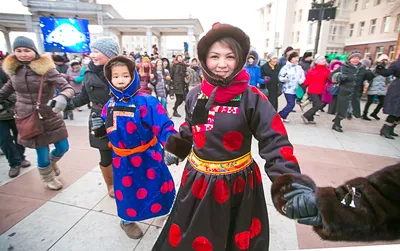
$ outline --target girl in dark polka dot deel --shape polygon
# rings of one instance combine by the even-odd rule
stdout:
[[[168,117],[166,112],[157,98],[140,92],[140,80],[133,62],[125,57],[119,56],[111,59],[104,67],[104,74],[109,83],[110,89],[113,95],[103,108],[101,116],[92,118],[92,133],[97,137],[103,137],[108,136],[113,155],[114,188],[118,214],[121,219],[121,227],[130,238],[137,239],[143,236],[141,229],[135,222],[167,214],[170,210],[175,196],[175,189],[172,177],[163,160],[163,146],[169,135],[178,133],[174,130],[174,124]]]
[[[217,23],[198,43],[198,55],[203,71],[204,79],[201,84],[191,89],[187,96],[185,121],[180,127],[179,133],[170,136],[165,146],[165,157],[173,154],[182,159],[188,158],[177,197],[168,219],[152,250],[157,251],[237,251],[241,250],[254,251],[267,251],[269,246],[269,228],[267,208],[263,188],[261,171],[252,156],[251,148],[253,135],[259,142],[259,154],[266,162],[264,168],[272,182],[278,177],[287,177],[278,187],[278,191],[290,188],[293,182],[304,183],[297,160],[293,154],[293,147],[289,142],[286,130],[279,115],[269,102],[266,96],[255,87],[249,86],[250,78],[244,67],[250,48],[250,39],[241,29],[230,25]]]

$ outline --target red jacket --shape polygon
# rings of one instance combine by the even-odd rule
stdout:
[[[308,87],[307,93],[310,94],[322,94],[323,92],[326,81],[330,73],[330,71],[326,66],[320,65],[316,65],[307,72],[304,84],[303,85]]]

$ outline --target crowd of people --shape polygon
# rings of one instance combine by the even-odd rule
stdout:
[[[346,62],[332,61],[329,66],[325,57],[305,53],[302,58],[290,46],[280,59],[272,52],[266,64],[258,66],[258,54],[250,49],[250,38],[239,28],[226,24],[216,23],[198,43],[198,58],[187,61],[184,55],[176,55],[170,64],[169,59],[159,58],[120,56],[119,44],[111,38],[100,38],[92,42],[90,56],[74,61],[60,55],[40,55],[33,41],[26,37],[17,37],[13,44],[13,52],[2,63],[0,98],[0,116],[1,146],[10,164],[9,177],[18,177],[19,169],[31,165],[24,158],[24,147],[36,149],[39,174],[47,189],[58,190],[64,186],[57,177],[62,173],[57,163],[69,151],[68,132],[63,119],[74,117],[71,111],[88,104],[91,110],[88,125],[90,146],[99,151],[99,165],[106,183],[108,195],[115,198],[121,229],[132,239],[141,238],[144,234],[136,222],[168,214],[168,219],[153,247],[152,251],[187,250],[267,250],[270,242],[268,216],[260,169],[252,156],[251,148],[253,136],[258,142],[259,154],[265,161],[264,169],[273,183],[271,190],[275,207],[282,214],[301,223],[314,226],[314,230],[324,239],[359,241],[399,239],[399,195],[393,191],[399,188],[400,165],[388,167],[365,178],[356,178],[337,188],[317,188],[311,178],[302,174],[284,125],[297,103],[303,110],[309,102],[313,106],[301,116],[305,124],[315,124],[315,116],[329,104],[329,111],[335,114],[333,129],[343,133],[340,121],[355,116],[368,120],[368,110],[376,94],[380,103],[370,116],[376,119],[381,106],[388,115],[380,133],[387,138],[395,136],[394,129],[400,120],[400,58],[389,66],[388,57],[382,56],[372,67],[357,53],[351,53]],[[172,116],[180,117],[178,107],[185,101],[185,122],[176,130],[168,112],[167,97],[172,94],[176,97]],[[177,164],[187,158],[178,192],[167,165]],[[364,92],[368,94],[368,102],[361,116],[360,99]],[[278,112],[278,96],[285,95],[287,105]],[[50,152],[49,144],[54,144],[55,149]]]

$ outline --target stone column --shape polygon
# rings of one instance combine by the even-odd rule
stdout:
[[[36,35],[37,45],[38,53],[40,54],[44,53],[44,44],[43,37],[40,26],[36,27],[34,27],[34,31]]]
[[[7,50],[11,55],[12,52],[12,47],[11,45],[9,33],[11,32],[8,31],[3,31],[4,36],[6,44]]]
[[[196,58],[198,58],[197,51],[197,47],[199,40],[199,35],[195,35],[195,39],[194,54]]]
[[[189,27],[187,32],[188,38],[188,52],[190,57],[194,57],[193,39],[194,32],[192,27]]]
[[[151,27],[148,27],[146,31],[147,41],[147,54],[150,56],[152,53],[152,32]]]

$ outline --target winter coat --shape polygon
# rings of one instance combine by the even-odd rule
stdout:
[[[81,83],[81,85],[84,79],[84,75],[87,69],[87,66],[83,66],[80,72],[79,76],[75,77],[74,80],[75,83]]]
[[[10,120],[14,119],[14,105],[16,101],[16,97],[15,93],[11,95],[10,96],[8,99],[4,100],[0,103],[3,107],[3,110],[0,110],[0,121],[3,120]],[[0,90],[8,81],[8,77],[4,72],[2,68],[2,63],[0,60]]]
[[[188,85],[191,86],[195,86],[200,83],[201,83],[202,79],[201,77],[202,75],[202,71],[200,67],[187,67],[188,77],[189,75],[189,81]]]
[[[385,98],[384,109],[384,113],[390,115],[398,117],[400,117],[400,56],[396,61],[392,63],[388,69],[377,70],[377,72],[383,76],[387,77],[392,75],[397,78],[396,79],[392,81],[388,90],[387,94]]]
[[[173,89],[174,93],[180,95],[184,95],[187,87],[187,85],[185,82],[185,78],[187,75],[187,67],[183,62],[179,63],[178,62],[173,64],[170,75],[171,74]]]
[[[164,75],[161,70],[159,71],[157,70],[155,74],[154,73],[155,77],[152,81],[151,79],[152,84],[155,86],[155,92],[157,97],[167,98],[167,93],[166,88],[167,82],[166,77],[169,76],[170,76],[169,71],[166,69],[164,69],[165,73]]]
[[[152,90],[149,86],[150,82],[150,76],[152,67],[150,63],[148,67],[144,67],[144,65],[139,65],[139,70],[138,70],[140,77],[140,92],[145,93],[150,95],[152,94]]]
[[[302,68],[304,71],[306,75],[307,73],[311,68],[312,61],[306,61],[302,59],[303,60],[300,60],[299,64]]]
[[[278,107],[277,101],[278,99],[278,87],[280,82],[278,76],[281,69],[281,66],[278,64],[275,65],[273,70],[271,66],[268,62],[262,66],[261,69],[261,75],[262,79],[269,78],[269,80],[266,84],[266,88],[268,89],[268,93],[269,93],[268,97],[271,103],[276,110]],[[261,84],[260,86],[261,90],[263,87]]]
[[[374,95],[385,96],[387,92],[387,86],[390,82],[391,81],[391,77],[384,77],[380,75],[375,75],[370,84],[367,91],[367,95]]]
[[[105,79],[102,66],[96,66],[91,62],[90,62],[87,69],[84,74],[83,86],[81,93],[72,99],[72,101],[75,107],[80,107],[92,102],[92,106],[91,111],[89,115],[89,134],[90,146],[97,149],[102,150],[109,150],[107,137],[103,138],[97,138],[91,134],[91,117],[92,113],[100,114],[103,107],[111,97],[109,88],[108,83]]]
[[[69,82],[69,83],[73,88],[75,92],[75,94],[79,94],[80,93],[82,88],[82,84],[79,82],[75,82],[74,79],[80,76],[81,71],[81,67],[80,66],[78,71],[73,71],[72,67],[70,66],[68,69],[66,74],[68,78]]]
[[[279,75],[279,81],[283,83],[282,92],[282,93],[289,94],[296,94],[296,90],[298,86],[298,85],[303,84],[303,83],[305,79],[305,75],[303,69],[297,64],[293,64],[289,62],[287,62],[287,64],[280,70]],[[286,78],[290,80],[287,82],[285,81]]]
[[[314,182],[310,178],[299,181],[294,175],[282,175],[275,180],[272,186],[272,195],[275,207],[282,213],[282,203],[286,202],[283,197],[283,194],[290,192],[290,188],[280,191],[274,188],[278,185],[289,180],[309,187],[315,191],[318,210],[322,220],[322,226],[313,227],[314,231],[324,240],[337,241],[360,241],[364,242],[396,240],[400,239],[400,195],[398,192],[400,188],[400,164],[396,164],[382,169],[366,177],[359,177],[348,181],[336,188],[332,187],[316,187]]]
[[[252,64],[250,66],[249,62],[247,62],[244,68],[245,68],[248,73],[249,73],[250,77],[249,85],[257,87],[259,85],[264,84],[264,80],[261,77],[261,72],[260,67],[256,64],[258,64],[259,58],[258,54],[254,51],[250,51],[249,55],[253,55],[254,56],[254,60]]]
[[[3,63],[3,69],[10,79],[0,90],[0,100],[7,99],[11,94],[16,93],[16,101],[14,111],[17,117],[21,118],[25,117],[34,111],[38,97],[40,85],[41,75],[44,75],[44,82],[39,112],[43,118],[42,122],[44,127],[44,132],[36,137],[26,140],[18,139],[18,143],[29,148],[37,148],[62,141],[68,137],[67,129],[61,116],[53,112],[52,107],[46,105],[54,96],[55,88],[61,91],[59,93],[69,99],[74,96],[74,92],[72,88],[56,69],[52,59],[44,55],[26,65],[24,65],[12,55],[9,55]]]
[[[325,84],[327,80],[330,73],[330,71],[326,66],[322,65],[316,65],[307,72],[305,80],[303,86],[309,87],[308,88],[307,93],[310,94],[322,94],[324,90]]]
[[[287,58],[285,56],[281,56],[283,57],[279,58],[278,63],[276,64],[278,64],[282,67],[284,67],[285,66],[287,62]]]

